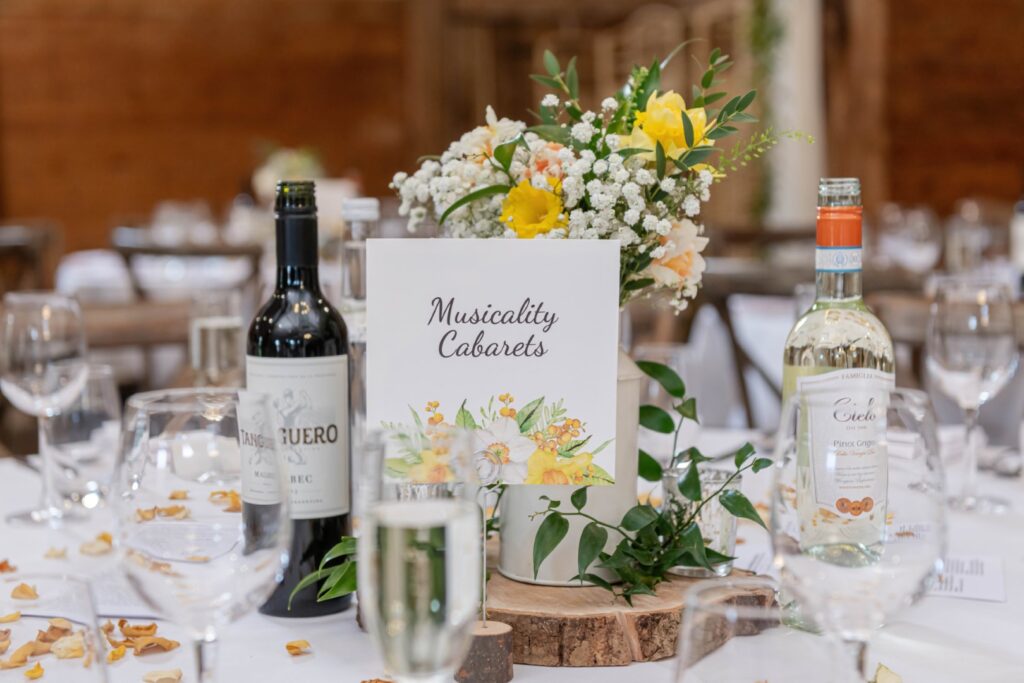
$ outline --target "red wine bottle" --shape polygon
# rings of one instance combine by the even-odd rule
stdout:
[[[291,591],[303,577],[317,570],[324,555],[345,535],[351,535],[348,399],[349,393],[348,336],[344,320],[321,292],[318,274],[318,246],[314,182],[279,182],[275,202],[277,277],[274,293],[258,312],[248,331],[246,374],[248,388],[271,396],[271,409],[279,423],[278,444],[288,465],[293,536],[290,559],[281,583],[260,611],[266,614],[285,617],[310,617],[339,612],[350,606],[351,596],[320,603],[316,601],[317,588],[310,587],[297,594],[288,609]],[[247,524],[260,525],[260,505],[242,501]]]

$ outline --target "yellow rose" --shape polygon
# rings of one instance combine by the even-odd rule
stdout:
[[[434,449],[425,449],[420,452],[421,463],[410,467],[408,474],[409,480],[413,483],[444,483],[449,481],[453,478],[453,474],[448,464],[447,452],[440,452]]]
[[[561,199],[559,195],[560,183],[549,178],[552,191],[536,188],[527,180],[522,181],[508,193],[502,206],[501,222],[515,231],[519,238],[531,239],[567,224]]]
[[[683,111],[693,126],[693,147],[714,144],[706,138],[707,118],[704,108],[687,109],[683,97],[671,90],[660,96],[653,92],[648,99],[645,111],[637,112],[636,119],[631,135],[621,137],[620,146],[624,148],[641,148],[653,151],[639,155],[644,158],[654,160],[656,144],[660,142],[668,158],[677,158],[691,146],[686,144],[684,126],[682,121]]]
[[[536,449],[527,462],[527,474],[524,484],[533,484],[564,485],[583,483],[585,477],[589,476],[593,457],[591,453],[582,453],[570,458],[559,457],[555,452],[545,449]]]

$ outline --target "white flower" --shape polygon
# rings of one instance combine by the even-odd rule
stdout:
[[[654,214],[648,214],[644,216],[642,225],[643,229],[648,232],[655,232],[658,226],[659,220]]]
[[[557,96],[553,93],[549,93],[544,96],[541,102],[541,105],[547,107],[557,107],[560,102]]]
[[[713,176],[711,172],[706,169],[702,169],[698,174],[699,181],[706,187],[708,187],[712,184],[713,180]]]
[[[594,162],[592,169],[595,175],[603,175],[607,172],[608,168],[608,163],[604,160],[598,160]]]
[[[595,133],[595,129],[590,123],[583,121],[574,124],[571,129],[571,136],[575,139],[584,144],[589,143]]]
[[[635,181],[641,185],[650,185],[654,183],[656,179],[654,175],[650,173],[647,169],[639,169],[635,174]]]
[[[630,209],[625,212],[623,219],[626,223],[631,226],[636,224],[640,218],[640,212],[635,209]]]
[[[682,204],[683,211],[687,217],[693,217],[699,214],[700,210],[700,201],[693,195],[687,195]]]
[[[647,267],[645,273],[654,279],[657,285],[676,289],[693,288],[694,293],[705,269],[705,262],[701,254],[708,242],[708,238],[701,236],[697,224],[687,219],[683,219],[674,225],[664,242],[665,252]]]
[[[661,259],[665,255],[668,248],[666,245],[661,245],[651,251],[651,257],[655,259]]]
[[[676,186],[676,182],[675,178],[669,177],[664,177],[659,184],[660,189],[667,193],[672,193]]]
[[[601,103],[601,107],[603,111],[608,112],[615,111],[618,107],[618,103],[613,97],[609,97],[604,99]]]

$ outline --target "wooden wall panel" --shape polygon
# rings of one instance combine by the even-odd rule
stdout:
[[[406,99],[416,62],[409,59],[410,2],[398,0],[177,0],[168,3],[136,0],[5,0],[0,3],[0,215],[47,215],[65,224],[67,249],[105,245],[112,218],[129,213],[147,214],[160,199],[207,198],[218,210],[244,186],[257,158],[255,150],[260,141],[316,147],[332,174],[358,169],[369,192],[384,193],[391,174],[431,146],[413,137],[417,107]]]

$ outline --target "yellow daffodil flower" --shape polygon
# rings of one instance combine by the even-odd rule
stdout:
[[[668,158],[677,158],[690,148],[686,143],[684,127],[682,119],[683,111],[693,126],[693,147],[710,145],[714,142],[706,138],[707,120],[706,111],[702,108],[687,109],[683,97],[673,91],[669,91],[659,96],[654,92],[649,97],[644,111],[637,112],[634,126],[630,136],[621,136],[620,147],[648,149],[652,152],[639,155],[643,158],[651,160],[655,159],[655,146],[660,142]]]
[[[502,205],[500,220],[504,225],[514,230],[519,238],[531,239],[540,234],[548,233],[553,229],[566,226],[567,222],[561,198],[559,194],[560,182],[549,178],[552,191],[536,188],[527,180],[522,181],[509,192]]]

